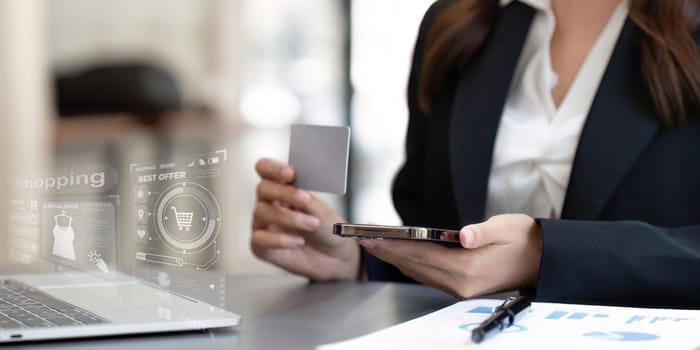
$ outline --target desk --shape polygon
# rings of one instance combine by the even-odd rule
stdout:
[[[313,349],[316,345],[344,340],[372,332],[425,314],[453,303],[455,299],[440,291],[420,285],[385,283],[357,283],[349,282],[327,283],[309,283],[303,279],[291,276],[264,277],[258,276],[229,276],[226,282],[227,309],[243,315],[242,325],[233,329],[200,332],[92,339],[58,341],[17,345],[23,349],[146,349],[150,350],[167,349],[187,349],[204,350],[227,349]]]

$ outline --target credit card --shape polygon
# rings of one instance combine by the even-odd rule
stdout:
[[[329,126],[294,124],[291,128],[289,155],[289,163],[295,170],[295,176],[294,185],[307,190],[338,194],[345,194],[347,189],[347,179],[350,137],[350,128],[346,126]]]

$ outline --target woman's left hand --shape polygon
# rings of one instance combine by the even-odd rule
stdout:
[[[361,240],[359,243],[375,256],[397,267],[406,275],[422,283],[442,289],[459,298],[468,298],[484,294],[534,286],[537,280],[543,242],[541,230],[535,220],[524,214],[506,214],[492,217],[483,223],[465,226],[460,232],[460,242],[465,249],[449,248],[434,243],[404,240]]]

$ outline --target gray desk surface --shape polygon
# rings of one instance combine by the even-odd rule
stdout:
[[[236,328],[214,331],[96,339],[70,340],[17,345],[8,348],[18,347],[32,349],[169,349],[312,349],[317,345],[344,340],[359,336],[423,315],[455,302],[449,295],[428,287],[418,285],[383,283],[356,283],[350,282],[328,283],[308,283],[305,279],[289,276],[266,277],[258,276],[229,276],[226,282],[227,309],[243,315],[242,324]]]

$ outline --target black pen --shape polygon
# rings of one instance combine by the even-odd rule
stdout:
[[[484,321],[476,328],[472,330],[472,340],[474,343],[478,343],[514,324],[522,315],[526,314],[530,307],[531,303],[530,299],[523,296],[508,298],[501,306],[494,308],[489,318]]]

